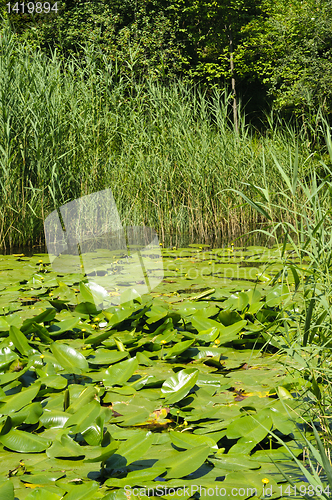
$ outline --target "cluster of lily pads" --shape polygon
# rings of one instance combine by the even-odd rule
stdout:
[[[296,440],[300,437],[302,403],[291,395],[307,383],[301,376],[290,375],[285,367],[287,361],[275,347],[278,334],[273,328],[285,302],[291,315],[296,313],[296,298],[291,287],[272,279],[281,264],[276,261],[277,251],[260,248],[208,250],[192,246],[184,250],[163,250],[165,276],[163,282],[148,296],[141,298],[129,292],[125,303],[104,308],[103,299],[81,274],[61,275],[52,271],[45,255],[13,255],[0,257],[0,443],[0,499],[46,499],[50,500],[172,498],[284,498],[285,477],[292,477],[299,486],[306,484],[292,461],[289,449],[297,456],[303,451]],[[287,442],[286,448],[270,435],[271,430]]]

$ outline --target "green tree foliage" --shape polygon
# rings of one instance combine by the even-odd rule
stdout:
[[[192,64],[187,73],[195,78],[199,77],[203,81],[214,82],[230,78],[229,45],[229,36],[231,31],[235,46],[240,43],[242,37],[241,30],[251,20],[260,13],[260,1],[246,0],[232,0],[227,2],[223,0],[177,0],[173,2],[174,8],[181,17],[181,31],[187,41],[186,49],[188,58]]]
[[[239,74],[242,80],[262,82],[265,87],[268,95],[272,96],[275,107],[287,111],[294,111],[298,114],[309,113],[320,106],[327,112],[331,112],[332,106],[332,89],[331,85],[332,73],[332,2],[324,0],[294,0],[290,2],[286,0],[266,0],[262,8],[262,14],[249,22],[242,30],[244,37],[244,42],[237,47],[235,55],[235,63]]]
[[[184,62],[181,47],[176,37],[178,23],[174,16],[168,2],[139,0],[137,2],[112,0],[96,0],[92,1],[76,0],[69,0],[59,3],[58,16],[35,16],[24,21],[15,15],[9,16],[13,26],[21,38],[34,45],[37,43],[44,50],[49,53],[55,49],[66,59],[71,56],[82,59],[93,46],[93,57],[103,62],[114,63],[113,69],[120,74],[136,78],[150,76],[156,79],[163,79],[177,75],[183,72]]]
[[[284,113],[293,112],[298,116],[310,113],[314,117],[319,105],[329,114],[332,109],[332,88],[330,84],[332,75],[332,0],[135,0],[66,0],[58,3],[59,9],[58,13],[31,16],[9,15],[11,22],[21,39],[50,53],[55,48],[64,60],[73,55],[77,58],[93,57],[99,68],[111,63],[113,74],[136,81],[149,77],[167,82],[179,77],[190,83],[196,82],[208,89],[230,87],[231,78],[235,78],[237,93],[255,109],[265,106],[268,101]],[[232,43],[234,69],[230,65],[230,39]],[[1,0],[1,9],[5,10],[5,2]]]

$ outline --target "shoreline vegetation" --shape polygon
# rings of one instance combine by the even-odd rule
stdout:
[[[4,25],[0,42],[0,99],[1,189],[3,194],[0,209],[0,248],[27,247],[43,243],[43,222],[49,213],[66,202],[109,187],[112,191],[124,225],[149,225],[157,231],[161,242],[173,241],[180,235],[187,235],[188,241],[211,242],[242,235],[253,228],[266,227],[265,215],[240,198],[235,191],[242,190],[248,198],[254,197],[262,181],[271,193],[283,192],[287,185],[279,167],[288,175],[296,164],[298,178],[305,183],[314,171],[317,179],[327,174],[330,161],[326,140],[330,141],[327,124],[319,110],[312,123],[312,130],[298,124],[283,121],[272,113],[266,117],[264,128],[260,132],[246,121],[245,110],[239,110],[238,134],[232,123],[231,97],[224,92],[204,93],[179,81],[167,86],[148,80],[141,84],[117,76],[114,67],[106,63],[103,72],[96,67],[92,48],[86,49],[85,59],[80,62],[73,57],[62,63],[56,53],[49,59],[38,49],[32,49],[20,41]],[[298,187],[293,200],[282,198],[283,209],[277,207],[278,195],[273,195],[271,220],[294,224],[293,204],[295,199],[298,207],[304,204],[305,193]]]
[[[1,168],[0,245],[6,252],[14,247],[43,245],[43,220],[59,206],[91,193],[111,187],[123,225],[147,225],[155,228],[164,247],[180,234],[202,243],[202,248],[188,248],[183,256],[175,248],[162,251],[170,259],[160,293],[142,301],[131,297],[122,308],[105,307],[83,275],[59,275],[46,266],[45,256],[12,256],[1,259],[2,284],[0,324],[4,383],[0,393],[3,418],[0,439],[6,453],[25,453],[26,464],[11,467],[28,482],[40,467],[29,461],[32,453],[46,453],[40,471],[66,456],[79,460],[87,475],[96,464],[96,481],[87,481],[92,493],[101,485],[111,500],[129,479],[136,485],[135,469],[129,466],[153,448],[170,452],[165,460],[156,452],[156,467],[146,471],[150,481],[165,473],[171,487],[183,477],[183,459],[189,476],[202,466],[214,485],[218,477],[226,476],[226,486],[243,476],[262,488],[257,498],[264,498],[265,483],[277,489],[284,479],[304,486],[301,497],[329,498],[332,485],[331,447],[331,311],[332,295],[331,178],[332,143],[329,125],[319,109],[312,121],[288,123],[271,112],[260,132],[246,121],[245,110],[239,111],[238,132],[232,124],[231,98],[225,93],[203,93],[178,81],[167,87],[149,80],[142,84],[117,76],[112,65],[98,70],[91,46],[81,62],[73,57],[64,63],[54,52],[52,59],[18,41],[8,29],[3,27],[0,40],[0,148]],[[256,234],[277,245],[266,254],[253,248],[238,250],[234,247],[205,254],[201,281],[189,272],[200,268],[195,256],[208,243],[227,233],[228,241],[255,228]],[[288,377],[268,387],[256,380],[265,360],[280,358]],[[67,479],[57,476],[55,498],[59,498]],[[268,451],[282,469],[271,473],[271,460],[263,458]],[[0,489],[10,487],[14,495],[14,479],[0,485]],[[236,280],[225,274],[236,263]],[[268,372],[278,376],[275,359]],[[87,485],[72,486],[79,494]],[[146,448],[141,454],[142,435]]]

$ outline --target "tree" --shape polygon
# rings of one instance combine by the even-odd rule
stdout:
[[[262,8],[262,15],[254,19],[245,26],[243,30],[247,37],[246,43],[238,48],[235,58],[242,79],[248,77],[263,82],[268,95],[273,99],[274,107],[286,113],[294,113],[298,116],[309,114],[320,105],[326,112],[330,113],[332,109],[332,88],[330,83],[332,78],[332,2],[324,0],[292,0],[291,4],[284,0],[266,0]]]

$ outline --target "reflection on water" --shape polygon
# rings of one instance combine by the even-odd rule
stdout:
[[[174,247],[181,248],[185,248],[193,244],[207,246],[212,249],[228,247],[232,242],[236,247],[255,246],[264,246],[270,248],[276,244],[276,239],[267,236],[267,235],[257,232],[251,232],[253,233],[242,234],[242,233],[232,237],[226,235],[216,238],[213,234],[203,239],[198,235],[193,237],[191,234],[177,234],[165,237],[162,245],[166,248],[170,248]]]
[[[215,238],[213,234],[209,237],[202,239],[200,235],[194,235],[187,233],[179,233],[168,236],[166,236],[163,241],[161,235],[157,235],[164,248],[171,248],[175,247],[180,248],[185,248],[191,245],[196,245],[207,246],[212,249],[228,247],[232,242],[236,247],[257,246],[264,246],[270,248],[276,243],[275,238],[268,237],[267,235],[257,232],[253,232],[244,235],[239,233],[237,236],[231,238],[225,235],[219,238]],[[34,255],[47,253],[47,248],[45,243],[43,244],[30,247],[25,246],[19,247],[9,247],[1,249],[0,251],[1,255],[23,254],[29,257]]]

